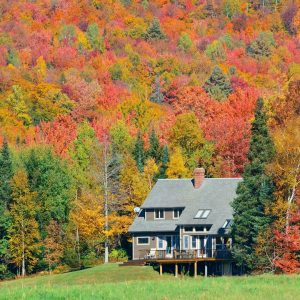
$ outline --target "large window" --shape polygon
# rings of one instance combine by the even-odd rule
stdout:
[[[202,209],[198,210],[198,211],[194,218],[202,219],[206,219],[210,213],[211,210],[207,209]]]
[[[185,235],[184,237],[183,235],[183,249],[188,250],[189,248],[189,236]]]
[[[149,245],[150,238],[148,237],[137,237],[137,244],[140,245]]]
[[[164,241],[163,237],[159,236],[157,239],[157,247],[159,250],[163,250],[164,248]]]
[[[164,219],[165,217],[165,213],[163,209],[156,209],[155,212],[155,219]]]
[[[181,209],[174,209],[173,212],[173,217],[174,219],[178,219],[180,217],[181,213]]]

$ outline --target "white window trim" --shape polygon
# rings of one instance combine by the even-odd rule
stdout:
[[[154,209],[154,219],[157,220],[164,220],[165,218],[165,210],[163,209]],[[159,210],[163,211],[163,217],[161,218],[162,217],[157,218],[156,215],[156,211]]]
[[[146,245],[150,245],[150,237],[148,236],[140,236],[135,238],[137,239],[136,244],[142,246]],[[148,243],[139,243],[139,238],[147,238],[148,239]]]
[[[165,241],[164,237],[166,236],[160,236],[162,235],[158,236],[157,237],[157,242],[156,244],[157,250],[165,250]],[[162,243],[162,247],[159,247],[159,243],[161,239]]]
[[[173,209],[173,219],[179,219],[180,217],[180,209]],[[175,217],[174,213],[176,212],[174,211],[178,211],[178,217]]]

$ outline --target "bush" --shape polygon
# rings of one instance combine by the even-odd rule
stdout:
[[[113,249],[109,255],[109,258],[117,261],[123,261],[128,259],[128,257],[126,251],[124,249],[120,248],[121,249]]]
[[[89,267],[95,265],[96,265],[97,260],[96,253],[94,251],[90,251],[92,252],[88,252],[85,256],[82,257],[82,265],[85,267]]]

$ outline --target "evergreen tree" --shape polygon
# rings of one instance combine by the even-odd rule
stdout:
[[[133,155],[137,165],[138,170],[141,172],[143,172],[144,168],[145,155],[144,142],[142,138],[140,131],[139,134],[138,134],[134,148]]]
[[[30,192],[27,175],[24,170],[19,170],[12,179],[12,204],[10,208],[12,220],[12,223],[8,230],[9,240],[9,249],[12,261],[17,267],[22,276],[26,275],[26,271],[30,272],[38,260],[37,256],[39,252],[40,245],[39,240],[40,239],[37,220],[36,222],[35,217],[36,206],[35,201],[36,193]]]
[[[244,266],[247,272],[253,270],[259,262],[259,257],[256,256],[255,249],[258,235],[265,230],[272,221],[272,218],[267,213],[266,208],[268,208],[273,198],[273,186],[271,178],[266,175],[265,169],[267,164],[271,161],[274,154],[274,147],[268,131],[266,114],[263,110],[263,100],[258,98],[255,114],[255,118],[253,122],[251,131],[252,135],[248,155],[249,164],[246,166],[242,182],[238,185],[237,192],[237,196],[232,203],[234,220],[232,230],[234,245],[233,253],[236,261],[239,266]]]
[[[157,76],[155,80],[154,88],[152,93],[150,97],[150,100],[155,103],[161,104],[164,100],[164,96],[161,90],[161,85],[159,77]]]
[[[148,157],[150,157],[154,158],[156,163],[159,163],[161,154],[160,156],[161,151],[160,147],[159,140],[154,129],[153,129],[150,136],[150,147],[148,153]]]
[[[208,80],[204,83],[203,89],[215,99],[219,101],[223,100],[229,96],[232,92],[232,90],[230,82],[221,69],[217,66],[216,66]]]
[[[12,161],[7,141],[5,140],[3,144],[2,148],[0,152],[0,207],[2,207],[6,208],[9,203],[11,199],[11,192],[10,181],[13,175],[12,162]]]
[[[155,18],[151,23],[145,34],[145,39],[148,40],[160,40],[165,39],[165,35],[162,31],[160,25],[159,20]]]
[[[161,165],[159,171],[158,178],[166,178],[166,172],[168,167],[169,159],[169,150],[167,145],[166,145],[162,148],[161,155]]]
[[[0,152],[0,273],[5,273],[1,275],[6,276],[7,274],[6,267],[4,267],[5,272],[1,272],[1,268],[6,265],[9,257],[8,248],[8,243],[7,230],[10,225],[10,218],[8,208],[8,206],[11,202],[11,189],[10,182],[13,175],[12,161],[7,141],[5,140],[3,144],[2,148]]]

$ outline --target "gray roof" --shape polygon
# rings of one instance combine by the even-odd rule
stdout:
[[[200,188],[195,190],[192,179],[159,179],[156,184],[144,202],[141,208],[165,208],[184,207],[182,214],[178,220],[146,221],[142,217],[137,217],[130,228],[130,232],[147,231],[174,231],[177,225],[213,225],[208,233],[215,234],[219,233],[226,219],[232,219],[232,209],[230,204],[236,196],[236,190],[238,183],[243,179],[239,178],[205,178]],[[196,219],[194,218],[199,209],[210,209],[211,211],[206,219]]]
[[[178,220],[163,220],[147,221],[142,217],[136,217],[133,223],[129,228],[129,232],[172,232],[176,230]]]

